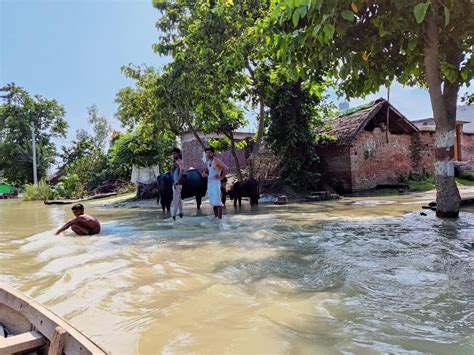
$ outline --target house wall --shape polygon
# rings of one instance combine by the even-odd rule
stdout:
[[[417,143],[414,148],[418,159],[415,159],[414,164],[414,171],[419,174],[423,175],[427,174],[433,176],[435,169],[435,131],[420,131],[417,135]]]
[[[388,144],[386,132],[382,132],[380,128],[376,128],[372,131],[362,131],[353,142],[350,151],[350,164],[352,175],[352,191],[359,191],[374,188],[382,184],[394,184],[400,182],[402,177],[408,177],[413,170],[413,154],[412,149],[413,139],[411,135],[405,134],[402,135],[388,134]]]
[[[461,156],[462,160],[470,163],[470,165],[474,167],[474,133],[464,133],[462,139],[461,143],[462,147]]]
[[[321,146],[317,147],[317,153],[320,159],[324,179],[330,183],[338,192],[348,192],[352,191],[352,184],[351,165],[349,149],[345,146],[339,146],[332,145],[328,146]]]
[[[435,138],[436,136],[434,131],[421,131],[419,134],[419,140],[416,146],[420,159],[414,165],[415,171],[419,173],[427,173],[434,176],[435,158]],[[474,167],[474,133],[469,133],[463,132],[461,139],[461,160],[467,162]]]

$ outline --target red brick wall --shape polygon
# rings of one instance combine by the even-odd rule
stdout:
[[[426,172],[434,176],[435,157],[434,153],[435,141],[435,132],[422,131],[419,135],[419,141],[417,148],[420,158],[416,167],[416,171],[420,173]],[[463,133],[461,140],[461,160],[469,163],[474,166],[474,133]]]
[[[435,163],[435,148],[435,131],[421,131],[418,135],[418,141],[416,147],[417,154],[419,158],[414,163],[414,169],[417,173],[422,174],[428,174],[432,176],[434,175]]]
[[[337,190],[341,192],[348,191],[352,191],[352,180],[350,158],[350,154],[349,149],[345,146],[337,146],[331,145],[329,146],[321,146],[317,147],[317,153],[320,158],[321,166],[323,173],[323,178],[327,181]]]
[[[474,166],[474,133],[464,133],[462,137],[461,146],[462,144],[461,159],[464,161],[466,161],[470,163],[470,165]]]
[[[404,134],[402,135],[389,134],[387,144],[386,132],[382,132],[379,127],[372,131],[362,131],[356,138],[351,146],[350,155],[352,175],[352,191],[359,191],[374,188],[381,184],[399,183],[402,177],[407,178],[413,169],[412,156],[412,136]]]

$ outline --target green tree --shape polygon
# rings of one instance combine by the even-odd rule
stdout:
[[[263,36],[256,30],[255,23],[265,16],[268,9],[268,1],[253,1],[249,0],[233,1],[219,1],[155,0],[154,5],[163,13],[157,25],[161,32],[160,41],[155,47],[156,51],[164,55],[170,55],[173,61],[170,72],[180,79],[180,90],[171,91],[171,93],[179,92],[182,100],[175,101],[184,112],[184,122],[189,126],[198,125],[205,128],[209,122],[221,126],[227,126],[227,119],[233,119],[235,115],[224,115],[226,108],[244,99],[258,109],[258,130],[254,148],[248,160],[250,171],[250,177],[254,177],[254,161],[262,143],[266,113],[265,109],[266,105],[271,65],[271,59],[265,49]]]
[[[98,111],[97,105],[93,104],[93,105],[87,108],[88,112],[88,123],[93,127],[93,133],[92,137],[96,145],[99,149],[104,150],[107,148],[112,130],[112,128],[110,124],[105,116]]]
[[[94,139],[89,134],[79,129],[76,133],[76,138],[74,139],[69,147],[64,146],[61,148],[63,152],[59,155],[62,161],[63,168],[72,165],[75,161],[84,157],[94,155],[92,154],[97,154],[100,150],[95,143]]]
[[[111,169],[120,175],[129,177],[133,165],[144,167],[158,164],[162,167],[169,166],[171,162],[171,157],[170,153],[176,142],[175,136],[169,132],[163,132],[157,131],[153,125],[146,125],[142,123],[133,130],[124,134],[113,143],[108,153]]]
[[[12,83],[0,88],[5,94],[1,97],[3,101],[0,110],[0,168],[8,180],[16,184],[24,184],[33,180],[32,152],[32,142],[31,125],[36,133],[37,161],[37,170],[39,179],[46,177],[48,169],[54,162],[56,154],[56,148],[52,141],[53,138],[65,137],[67,129],[67,123],[64,117],[66,110],[55,100],[49,100],[39,95],[32,96],[25,90]]]
[[[309,94],[309,90],[302,85],[301,81],[279,84],[275,89],[270,105],[270,122],[266,140],[273,152],[280,159],[280,176],[284,181],[298,190],[305,191],[317,188],[319,180],[318,164],[319,160],[316,153],[317,129],[323,125],[323,120],[315,113],[320,103],[320,99]]]
[[[268,41],[274,44],[278,59],[288,68],[293,77],[311,80],[315,73],[318,81],[321,71],[336,79],[341,92],[348,97],[354,97],[377,91],[381,85],[388,85],[395,79],[404,84],[428,86],[436,127],[436,159],[437,217],[458,217],[460,197],[454,178],[454,141],[457,97],[460,86],[471,81],[474,74],[473,40],[474,32],[474,3],[470,0],[404,0],[334,0],[330,1],[292,0],[273,0],[272,5],[272,20],[267,19],[266,24],[269,35]]]

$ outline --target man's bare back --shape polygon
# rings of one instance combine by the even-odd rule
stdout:
[[[95,218],[91,216],[84,213],[84,207],[80,204],[78,204],[73,206],[72,210],[76,218],[70,221],[60,228],[56,233],[57,235],[66,230],[70,227],[77,235],[92,235],[100,233],[101,227],[99,221]]]

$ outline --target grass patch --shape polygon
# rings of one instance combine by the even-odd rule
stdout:
[[[408,181],[409,187],[410,190],[419,191],[425,191],[432,190],[436,188],[434,178],[431,177],[419,180],[410,180]],[[456,183],[458,187],[473,186],[474,186],[474,181],[469,180],[460,178],[456,178]]]
[[[460,178],[456,178],[457,185],[460,186],[474,186],[474,181],[464,179]]]
[[[409,180],[408,182],[409,188],[410,190],[421,191],[426,191],[430,190],[435,189],[435,183],[434,178],[430,177],[426,178],[417,180]]]

